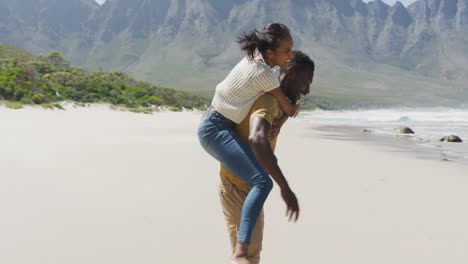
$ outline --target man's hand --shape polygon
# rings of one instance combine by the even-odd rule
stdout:
[[[287,206],[286,216],[289,218],[289,221],[293,220],[295,222],[298,220],[300,211],[297,199],[295,195],[290,188],[284,188],[284,191],[282,188],[281,193],[281,195]]]

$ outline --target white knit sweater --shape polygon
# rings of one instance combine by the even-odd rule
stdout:
[[[263,94],[280,86],[278,72],[262,61],[251,61],[246,57],[239,62],[222,82],[217,85],[212,104],[219,113],[238,124],[242,122],[248,113],[251,107],[257,98]]]

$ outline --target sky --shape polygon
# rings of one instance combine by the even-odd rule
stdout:
[[[417,0],[400,0],[400,1],[403,5],[407,6],[412,3],[416,1]],[[397,3],[397,0],[383,0],[383,2],[387,3],[387,4],[392,6],[396,1]],[[370,2],[370,0],[364,0],[364,2]]]
[[[403,5],[407,6],[417,0],[400,0],[400,3],[401,1]],[[390,5],[392,5],[398,0],[382,0],[386,3]],[[95,1],[99,3],[100,4],[101,4],[106,1],[104,0],[97,0]],[[364,0],[364,2],[368,2],[372,0]]]

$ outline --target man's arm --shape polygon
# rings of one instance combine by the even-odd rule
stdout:
[[[249,141],[250,145],[258,161],[266,171],[275,181],[279,186],[281,190],[281,195],[287,206],[287,210],[286,214],[289,218],[289,220],[297,220],[299,216],[299,207],[297,199],[295,195],[290,188],[288,183],[277,163],[277,160],[273,152],[270,144],[268,140],[268,136],[271,126],[267,120],[261,117],[254,117],[250,120]]]
[[[269,175],[275,180],[281,189],[286,188],[290,188],[280,168],[277,163],[277,160],[274,154],[269,141],[268,136],[271,126],[269,122],[265,118],[259,117],[253,117],[250,121],[249,138],[249,142],[252,149],[257,159]]]

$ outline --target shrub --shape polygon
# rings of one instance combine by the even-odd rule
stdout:
[[[32,101],[36,104],[40,104],[45,102],[45,95],[41,94],[41,93],[37,94],[36,94],[32,96]]]
[[[32,98],[28,96],[24,96],[20,101],[21,104],[32,104],[34,103]]]
[[[169,109],[171,111],[178,112],[182,111],[182,108],[178,106],[170,106]]]
[[[60,104],[56,103],[52,105],[54,107],[61,110],[65,110]]]
[[[12,109],[19,109],[23,108],[23,105],[19,103],[15,102],[6,102],[4,103],[7,108]]]
[[[52,105],[48,103],[44,103],[40,105],[45,109],[53,109]]]

